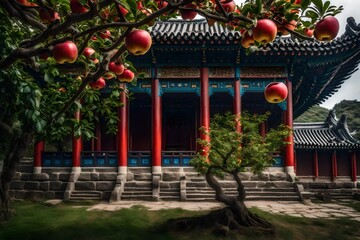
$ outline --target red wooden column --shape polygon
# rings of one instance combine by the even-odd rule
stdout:
[[[314,177],[317,178],[319,177],[319,173],[318,158],[318,153],[316,149],[314,151],[314,159],[313,157],[314,163]]]
[[[209,81],[208,76],[209,72],[207,67],[201,67],[200,70],[200,126],[205,128],[206,131],[208,131],[210,127],[210,108],[209,89]],[[210,139],[209,135],[201,133],[200,135],[201,139],[205,140],[210,141]],[[207,149],[201,149],[203,156],[207,156],[208,152]]]
[[[336,178],[338,174],[337,161],[337,157],[336,150],[334,150],[332,154],[332,177],[334,181],[335,179]]]
[[[77,138],[78,137],[73,136],[72,143],[72,162],[73,160],[72,167],[72,172],[80,172],[81,168],[81,163],[80,165],[82,146],[82,138],[81,136]],[[80,110],[78,110],[75,114],[75,120],[80,121],[81,117]]]
[[[294,147],[293,134],[291,134],[287,139],[287,141],[291,144],[286,145],[285,150],[285,159],[284,163],[285,167],[285,172],[289,174],[294,174]],[[292,82],[287,79],[286,78],[286,83],[288,90],[287,104],[286,117],[286,125],[290,127],[292,130],[293,126],[293,109],[292,88]]]
[[[118,140],[118,172],[121,174],[125,174],[127,173],[128,151],[128,118],[127,114],[128,110],[127,102],[126,89],[126,84],[121,84],[121,86],[123,90],[120,95],[120,102],[121,102],[123,106],[119,108],[119,115],[118,132],[118,136],[117,134]]]
[[[41,173],[42,167],[42,153],[44,150],[45,145],[43,140],[38,140],[40,141],[36,141],[34,147],[34,173]]]
[[[161,154],[162,140],[162,131],[161,120],[162,116],[161,109],[161,99],[159,87],[159,79],[157,79],[157,74],[156,69],[153,69],[153,75],[151,92],[152,96],[152,154],[151,152],[152,160],[152,172],[155,173],[161,173],[161,163],[162,158]]]
[[[241,87],[241,83],[240,78],[234,80],[234,89],[233,106],[233,114],[239,116],[241,113],[241,93],[240,89]],[[239,133],[241,130],[241,125],[239,121],[236,126],[236,129]]]
[[[356,156],[356,152],[354,149],[351,154],[351,164],[352,168],[351,169],[352,177],[352,181],[355,182],[357,181],[357,167]]]

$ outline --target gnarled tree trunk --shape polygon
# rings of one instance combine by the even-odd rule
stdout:
[[[196,228],[213,229],[213,233],[225,236],[229,234],[230,231],[237,231],[244,227],[252,227],[268,231],[273,234],[273,228],[272,224],[249,211],[244,203],[245,195],[245,189],[237,173],[232,173],[238,185],[237,192],[238,190],[238,196],[229,196],[225,194],[218,181],[214,177],[211,171],[211,167],[206,174],[206,179],[208,183],[216,192],[215,199],[227,205],[227,207],[225,208],[213,211],[204,216],[185,218],[170,220],[167,222],[167,226],[173,230],[182,231],[188,231]]]
[[[231,211],[233,215],[229,219],[229,227],[233,227],[240,228],[240,226],[253,227],[261,228],[266,229],[272,229],[272,224],[249,211],[244,203],[245,198],[246,196],[244,187],[241,180],[236,172],[231,174],[235,177],[234,178],[238,185],[237,192],[238,190],[238,197],[233,196],[229,196],[224,192],[219,183],[214,177],[211,171],[211,167],[206,174],[206,179],[209,185],[215,190],[216,194],[215,199],[226,204]]]
[[[10,183],[16,172],[16,168],[25,154],[28,146],[32,139],[32,133],[28,131],[22,131],[18,128],[14,127],[15,128],[8,128],[7,136],[9,136],[9,146],[6,153],[1,174],[0,181],[0,202],[1,200],[0,218],[9,219],[11,215],[10,212],[9,205],[10,197],[9,193]]]

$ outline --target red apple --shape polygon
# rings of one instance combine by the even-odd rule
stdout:
[[[183,20],[192,20],[197,16],[197,12],[191,10],[187,10],[183,9],[179,11],[181,12],[180,13]],[[198,7],[194,4],[188,4],[183,7],[187,8],[195,9]]]
[[[88,85],[91,87],[95,89],[101,89],[105,87],[106,85],[106,80],[105,82],[104,78],[100,77],[96,82],[92,82]]]
[[[273,20],[267,19],[262,19],[258,21],[256,26],[252,29],[253,35],[254,40],[258,42],[266,44],[267,43],[272,42],[275,38],[277,34],[277,27]]]
[[[248,34],[250,33],[246,32],[243,36],[242,41],[241,39],[241,44],[244,48],[248,48],[253,45],[254,45],[255,42],[253,37]]]
[[[152,44],[152,40],[150,35],[147,31],[143,30],[136,29],[136,30],[131,31],[128,35],[125,40],[125,45],[128,51],[133,54],[136,55],[144,55],[150,48]]]
[[[51,9],[47,9],[41,8],[39,11],[40,20],[45,23],[50,23],[60,18],[59,14],[55,11]]]
[[[322,41],[330,41],[334,39],[337,35],[339,31],[339,24],[338,20],[334,17],[332,16],[328,16],[316,23],[314,31],[314,35],[317,40]]]
[[[314,33],[314,29],[305,28],[304,30],[304,34],[309,37],[313,37]]]
[[[141,1],[137,1],[136,3],[137,5],[137,9],[140,10],[143,8],[142,2]]]
[[[119,3],[118,5],[120,9],[120,11],[124,17],[125,16],[127,15],[129,11],[121,5]]]
[[[118,80],[121,82],[130,82],[134,79],[135,75],[131,70],[127,69],[126,68],[122,74],[118,76]]]
[[[86,47],[83,52],[82,54],[88,59],[91,60],[89,59],[93,59],[95,58],[91,57],[95,52],[96,51],[92,48],[88,47]]]
[[[109,39],[111,36],[111,32],[108,30],[106,30],[100,33],[100,37],[104,39]]]
[[[87,8],[78,1],[80,0],[71,0],[70,3],[70,7],[73,14],[79,14],[84,13],[88,11],[88,8]]]
[[[225,12],[231,13],[229,12],[234,12],[236,8],[236,4],[235,1],[231,0],[221,0],[220,2],[222,7],[224,8]],[[220,7],[218,6],[216,6],[215,9],[216,11],[220,11]]]
[[[270,103],[278,103],[282,102],[286,99],[288,94],[288,90],[285,84],[281,82],[270,82],[266,87],[264,93],[266,100]]]
[[[27,0],[16,0],[18,3],[24,6],[32,7],[39,6],[35,3],[30,2]]]
[[[55,45],[53,49],[53,56],[56,62],[60,64],[68,63],[72,63],[76,61],[78,56],[78,51],[77,47],[74,42],[69,41],[65,41],[67,42],[60,43]]]
[[[163,0],[158,0],[156,1],[157,3],[158,9],[161,9],[167,6],[168,4],[169,3]]]
[[[109,65],[109,71],[110,71],[117,75],[121,75],[124,71],[124,65],[122,63],[118,62],[110,62]]]

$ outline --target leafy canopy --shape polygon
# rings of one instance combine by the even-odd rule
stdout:
[[[211,119],[210,130],[206,131],[203,127],[201,131],[210,137],[210,141],[202,139],[197,139],[202,148],[191,162],[197,171],[203,174],[207,173],[210,167],[213,169],[215,174],[220,175],[225,172],[227,173],[242,172],[249,168],[255,173],[258,173],[267,167],[271,166],[273,162],[272,154],[277,151],[287,144],[285,140],[292,131],[286,126],[281,124],[276,128],[269,131],[264,137],[259,133],[260,125],[269,118],[269,113],[261,115],[252,115],[248,113],[243,113],[239,116],[228,113],[224,115],[216,115]],[[241,132],[236,131],[236,124],[239,120],[241,124]]]

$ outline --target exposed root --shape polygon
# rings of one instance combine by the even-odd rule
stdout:
[[[208,214],[204,216],[176,219],[169,220],[167,223],[167,227],[175,231],[186,232],[191,231],[195,229],[207,229],[211,230],[214,234],[226,236],[231,232],[238,233],[245,228],[255,228],[266,232],[272,234],[274,231],[272,224],[263,219],[256,215],[249,212],[245,215],[241,217],[237,216],[230,208],[227,207],[225,208],[213,211]]]

